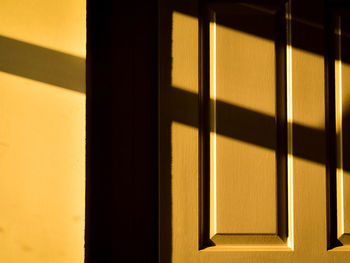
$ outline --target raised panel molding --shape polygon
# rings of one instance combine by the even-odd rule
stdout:
[[[202,116],[201,165],[201,198],[201,248],[211,249],[215,246],[248,246],[257,248],[267,246],[286,249],[291,247],[291,235],[290,219],[292,212],[289,204],[292,191],[291,174],[288,170],[288,158],[291,158],[291,127],[288,123],[291,119],[291,87],[288,82],[290,75],[287,41],[289,37],[288,28],[288,4],[276,1],[274,5],[222,4],[209,4],[203,11],[201,30],[201,80]],[[229,112],[226,105],[247,109]]]

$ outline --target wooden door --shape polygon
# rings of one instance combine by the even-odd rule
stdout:
[[[159,240],[160,262],[348,262],[350,258],[349,234],[350,230],[350,174],[348,166],[350,155],[348,120],[350,85],[349,13],[345,3],[295,0],[291,1],[196,1],[169,1],[161,0],[159,4],[159,164],[159,205],[160,217]]]

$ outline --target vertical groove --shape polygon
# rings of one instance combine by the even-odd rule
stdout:
[[[275,24],[276,36],[275,40],[276,82],[276,129],[277,139],[275,155],[276,155],[277,189],[277,232],[279,237],[285,242],[287,242],[288,232],[288,180],[287,182],[288,175],[287,161],[288,163],[287,148],[287,77],[286,79],[287,71],[286,44],[287,35],[286,26],[286,5],[281,5],[275,16]]]
[[[200,219],[199,226],[199,250],[212,245],[209,238],[210,234],[211,200],[210,185],[210,117],[210,56],[210,12],[203,0],[200,7],[200,32],[199,30],[200,38],[199,58],[200,76],[200,90],[199,94],[200,100],[200,110],[199,147],[200,172],[199,185],[199,197],[200,205],[199,209],[200,213],[199,215]]]

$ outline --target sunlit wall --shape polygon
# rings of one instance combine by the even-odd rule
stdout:
[[[38,263],[58,262],[71,263],[84,262],[84,210],[85,188],[85,33],[86,9],[84,0],[2,0],[0,11],[0,262],[9,263],[15,262]]]

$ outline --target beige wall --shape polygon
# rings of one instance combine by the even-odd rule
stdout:
[[[86,8],[84,0],[2,0],[0,11],[0,262],[9,263],[15,262],[38,263],[58,262],[71,263],[83,262],[84,254],[84,211],[85,189],[85,47],[86,38],[85,19]]]

